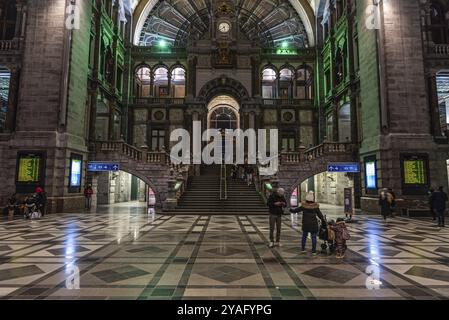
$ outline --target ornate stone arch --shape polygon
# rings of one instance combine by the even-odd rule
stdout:
[[[249,100],[250,96],[245,86],[239,81],[235,79],[224,76],[217,78],[210,81],[203,86],[198,95],[198,98],[203,101],[208,102],[218,95],[229,95],[233,97],[238,101],[241,102],[245,100]]]

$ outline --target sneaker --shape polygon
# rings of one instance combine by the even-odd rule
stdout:
[[[341,259],[342,258],[340,254],[338,253],[337,252],[336,257],[337,259]]]
[[[282,247],[282,244],[280,242],[276,242],[275,245],[275,246],[280,247]]]
[[[269,244],[269,248],[274,248],[275,246],[274,242],[270,242]]]
[[[317,256],[318,255],[316,251],[313,251],[312,254],[312,256]]]
[[[305,254],[308,252],[304,249],[302,249],[301,252],[301,254]]]

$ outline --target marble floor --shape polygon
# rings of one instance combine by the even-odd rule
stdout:
[[[378,217],[358,216],[358,222],[349,226],[352,235],[347,256],[343,261],[324,255],[314,257],[309,253],[301,255],[299,250],[300,216],[286,216],[283,222],[283,247],[274,249],[267,248],[267,216],[172,216],[148,215],[144,208],[131,204],[100,208],[96,213],[50,215],[41,220],[27,221],[19,219],[12,221],[0,220],[0,299],[254,299],[258,300],[287,299],[449,299],[449,229],[438,229],[430,220],[413,220],[397,217],[386,226]],[[332,217],[338,215],[339,209],[325,206],[322,211]]]

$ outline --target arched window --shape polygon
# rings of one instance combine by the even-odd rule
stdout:
[[[280,80],[279,97],[283,99],[288,99],[293,97],[293,87],[294,73],[291,69],[287,68],[285,68],[280,70]]]
[[[10,79],[11,75],[9,70],[8,69],[1,66],[0,67],[0,132],[1,132],[5,129],[6,119],[8,107],[9,95]]]
[[[173,96],[175,98],[184,98],[186,93],[186,72],[184,68],[178,67],[174,69],[173,70],[171,76],[171,81]]]
[[[168,80],[168,69],[165,67],[158,67],[154,72],[154,80],[155,96],[158,97],[168,97],[169,95]]]
[[[0,8],[0,40],[13,40],[15,33],[15,28],[17,12],[15,0],[7,0],[5,1],[1,1]]]
[[[313,87],[314,81],[313,74],[313,70],[310,66],[306,65],[303,65],[298,69],[297,74],[296,84],[297,88],[297,92],[296,97],[300,99],[312,100],[314,96]]]
[[[444,44],[448,43],[448,25],[446,20],[445,11],[443,7],[439,1],[432,1],[430,8],[430,21],[431,25],[429,26],[429,30],[431,35],[431,39],[434,44]]]
[[[210,121],[211,123],[211,129],[217,129],[221,130],[230,129],[236,130],[237,128],[237,118],[236,114],[232,109],[230,106],[219,106],[212,112]]]
[[[137,69],[135,79],[135,93],[136,97],[141,98],[145,98],[150,97],[151,93],[151,70],[148,66],[144,66]]]
[[[272,99],[276,98],[276,86],[277,74],[276,70],[275,70],[271,68],[265,68],[262,73],[262,97],[265,99]]]

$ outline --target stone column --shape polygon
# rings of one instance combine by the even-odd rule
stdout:
[[[442,136],[443,134],[440,121],[439,110],[437,87],[436,75],[429,75],[427,78],[428,86],[429,98],[430,96],[429,102],[431,121],[431,133],[435,136]]]
[[[172,90],[171,85],[172,81],[170,80],[172,80],[172,76],[169,70],[167,75],[168,79],[168,96],[169,98],[172,97]]]
[[[333,134],[332,141],[329,142],[339,142],[339,137],[338,118],[339,118],[338,111],[338,104],[335,100],[332,105],[333,122],[332,129],[332,136]]]
[[[98,204],[98,174],[93,174],[91,177],[91,184],[93,191],[91,206],[91,210],[95,210],[97,208]]]
[[[163,210],[166,211],[171,211],[175,209],[176,209],[177,203],[175,187],[177,182],[175,177],[174,175],[174,171],[175,170],[171,169],[170,174],[170,176],[167,183],[168,185],[168,190],[167,197],[163,204]]]
[[[16,122],[17,107],[18,99],[19,82],[20,76],[20,67],[15,66],[10,69],[11,75],[9,89],[8,104],[8,108],[6,118],[5,132],[12,132],[15,130]]]
[[[154,97],[154,73],[152,70],[150,77],[150,97]]]

